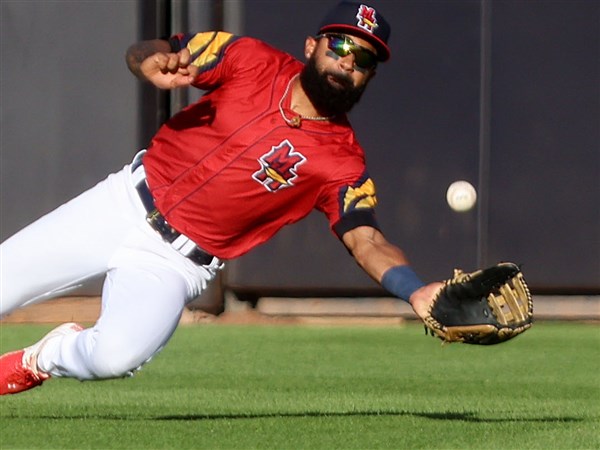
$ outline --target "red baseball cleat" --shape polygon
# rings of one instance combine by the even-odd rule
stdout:
[[[37,358],[42,348],[49,340],[53,338],[70,334],[84,330],[81,326],[75,323],[65,323],[51,331],[35,344],[22,350],[10,352],[0,356],[0,395],[15,394],[31,389],[40,385],[51,376],[39,370],[37,366]]]

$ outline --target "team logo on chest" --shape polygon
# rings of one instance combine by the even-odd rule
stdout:
[[[301,153],[295,151],[293,145],[286,139],[276,146],[273,146],[269,152],[258,158],[261,168],[251,176],[252,178],[260,183],[270,192],[275,192],[280,189],[292,186],[297,177],[297,168],[307,160]]]

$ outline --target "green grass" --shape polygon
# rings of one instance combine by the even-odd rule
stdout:
[[[50,380],[41,387],[22,394],[0,397],[0,448],[141,449],[228,448],[255,449],[600,449],[600,326],[569,323],[539,323],[522,336],[499,346],[441,345],[439,340],[424,336],[421,327],[415,324],[399,327],[223,326],[211,325],[180,327],[166,349],[131,379],[83,383],[73,380]],[[5,351],[31,343],[52,327],[37,325],[3,325],[0,332],[0,350]]]

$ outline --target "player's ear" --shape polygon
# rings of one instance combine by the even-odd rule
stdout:
[[[308,36],[305,41],[305,46],[304,50],[305,58],[308,59],[311,57],[317,47],[318,41],[315,37],[309,36]]]

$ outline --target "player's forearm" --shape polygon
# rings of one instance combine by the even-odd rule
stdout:
[[[168,41],[156,39],[157,40],[152,40],[142,41],[132,45],[127,49],[126,56],[126,62],[129,69],[138,79],[143,80],[147,79],[141,70],[141,63],[147,58],[159,52],[166,53],[172,51]]]
[[[407,258],[402,250],[386,240],[380,232],[372,230],[372,233],[362,233],[353,235],[357,237],[363,236],[361,239],[347,239],[353,255],[357,262],[372,278],[378,282],[390,293],[412,304],[411,297],[425,285],[410,266]]]
[[[377,235],[369,239],[362,240],[355,245],[350,249],[353,256],[359,266],[372,278],[380,284],[383,276],[390,268],[401,265],[408,265],[408,261],[402,250]]]
[[[362,226],[353,229],[345,233],[342,239],[345,246],[350,252],[360,267],[376,281],[380,282],[383,275],[386,271],[392,267],[400,265],[407,265],[408,261],[402,250],[396,246],[388,242],[380,231],[372,227],[366,226]]]

